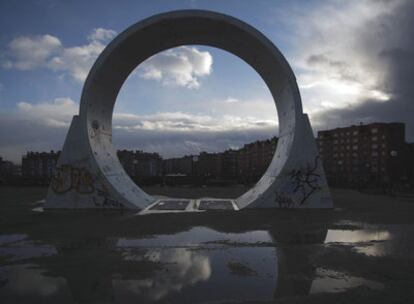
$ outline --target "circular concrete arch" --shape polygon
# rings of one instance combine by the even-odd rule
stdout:
[[[219,13],[201,10],[180,10],[156,15],[136,23],[120,34],[108,45],[95,62],[88,76],[83,89],[80,107],[80,118],[84,128],[93,160],[106,184],[110,186],[112,192],[116,192],[119,199],[129,202],[142,209],[155,200],[143,191],[127,176],[118,159],[112,143],[112,115],[117,96],[124,82],[132,71],[141,63],[158,52],[184,45],[203,45],[215,47],[229,52],[237,56],[253,67],[266,83],[274,99],[277,109],[279,124],[279,142],[272,163],[264,176],[277,176],[282,170],[289,157],[296,132],[296,127],[303,115],[301,100],[294,73],[282,54],[270,40],[253,27],[233,17]],[[260,182],[248,192],[263,191],[263,183]],[[240,200],[241,208],[250,203],[248,197],[255,196],[244,195],[244,201]],[[293,135],[283,137],[284,133]]]

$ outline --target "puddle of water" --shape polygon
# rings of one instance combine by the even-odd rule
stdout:
[[[36,207],[31,210],[34,212],[44,212],[44,208],[42,207]]]
[[[329,229],[324,243],[357,243],[361,242],[382,241],[389,240],[391,236],[388,230],[339,230]]]
[[[172,247],[170,246],[179,247],[196,247],[200,246],[205,247],[209,245],[226,244],[235,244],[240,243],[253,245],[264,242],[272,242],[268,232],[266,231],[251,231],[243,233],[223,233],[204,227],[195,227],[187,231],[169,235],[166,234],[153,236],[149,238],[137,239],[120,238],[117,242],[117,247]]]
[[[412,241],[412,235],[414,235],[414,225],[387,225],[386,228],[390,237],[386,241],[382,242],[372,242],[358,245],[354,247],[357,252],[362,253],[369,256],[388,256],[410,258],[414,258],[412,254],[414,251],[414,244]]]
[[[45,270],[34,264],[23,264],[19,265],[16,265],[0,267],[0,302],[5,304],[10,303],[72,303],[70,291],[64,278],[60,277],[53,277],[45,275]]]
[[[149,303],[191,303],[237,301],[268,301],[279,298],[316,293],[345,291],[361,285],[378,290],[385,287],[380,283],[323,268],[317,268],[312,265],[307,244],[301,244],[301,237],[287,237],[285,230],[256,230],[245,232],[222,232],[201,225],[173,234],[149,234],[126,231],[121,233],[102,235],[98,233],[85,236],[76,234],[62,237],[55,235],[50,240],[34,241],[29,234],[0,235],[0,303],[74,303],[78,302]],[[394,240],[399,238],[402,230],[398,228],[392,229],[382,227],[375,229],[349,230],[328,230],[325,242],[350,244],[353,248],[369,248],[370,243],[392,245]],[[316,229],[317,233],[325,236],[326,230]],[[286,241],[282,246],[277,246],[279,238]]]
[[[21,234],[16,234],[12,235],[0,235],[0,257],[4,257],[7,261],[11,261],[22,260],[31,258],[51,256],[57,254],[57,250],[53,246],[46,244],[40,244],[27,239],[27,235]]]
[[[30,294],[33,299],[24,302],[52,302],[52,299],[60,299],[59,303],[70,302],[74,299],[81,302],[91,300],[104,302],[110,300],[116,303],[143,303],[160,301],[171,303],[196,303],[210,301],[237,300],[265,300],[273,298],[278,276],[278,259],[276,247],[254,247],[255,242],[270,242],[272,237],[265,231],[256,231],[245,233],[222,233],[203,227],[195,227],[189,230],[171,235],[156,235],[151,238],[136,239],[127,238],[86,241],[72,241],[55,245],[45,245],[27,240],[25,236],[2,236],[10,242],[0,247],[0,255],[12,256],[7,261],[35,257],[37,265],[20,264],[0,267],[0,303],[5,299],[12,299],[19,301],[22,294]],[[38,292],[21,290],[21,284],[38,288]],[[240,242],[254,246],[235,247],[228,245]],[[226,241],[226,245],[216,245],[220,241]]]
[[[0,235],[0,246],[7,244],[18,242],[23,240],[27,238],[27,235],[23,234],[11,234],[9,235]]]
[[[373,281],[358,277],[352,276],[339,272],[327,269],[321,268],[316,269],[316,277],[313,281],[310,291],[311,294],[319,293],[323,293],[342,292],[348,289],[353,288],[360,286],[364,286],[376,290],[380,290],[384,288],[384,285],[381,283]]]
[[[150,260],[156,263],[161,263],[161,267],[154,272],[150,277],[139,279],[117,279],[113,280],[115,296],[121,303],[137,303],[157,301],[164,301],[168,303],[193,303],[229,300],[244,300],[248,299],[259,300],[271,299],[277,282],[277,260],[274,249],[268,248],[235,248],[193,251],[187,248],[158,248],[147,250],[137,258]],[[238,272],[230,267],[234,264],[241,265],[256,275],[247,275],[242,272]]]
[[[351,230],[329,229],[325,241],[326,244],[333,243],[341,243],[351,245],[356,252],[371,256],[380,256],[411,257],[414,250],[414,244],[412,241],[412,235],[414,235],[414,225],[407,224],[409,225],[393,225],[369,226],[369,229]]]

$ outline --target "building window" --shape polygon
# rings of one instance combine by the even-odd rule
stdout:
[[[371,128],[371,133],[378,133],[378,128],[373,128],[372,130]]]
[[[352,149],[354,150],[358,150],[358,145],[353,145]]]
[[[372,149],[378,149],[378,145],[376,144],[372,144],[371,148],[372,146]]]
[[[370,139],[372,139],[372,141],[377,141],[378,137],[376,136],[374,136]]]
[[[353,135],[358,135],[358,131],[353,131]]]
[[[378,156],[378,152],[374,151],[374,153],[373,151],[371,155],[374,157],[377,157]]]

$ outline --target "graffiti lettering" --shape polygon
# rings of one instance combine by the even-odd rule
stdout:
[[[51,187],[54,192],[61,194],[65,193],[71,190],[73,190],[81,194],[88,194],[93,193],[95,189],[93,183],[93,178],[87,169],[83,168],[76,168],[69,165],[64,165],[60,167],[57,167],[51,181]]]
[[[287,195],[276,191],[275,194],[275,202],[278,203],[279,207],[282,208],[288,208],[292,206],[295,202],[288,196]]]

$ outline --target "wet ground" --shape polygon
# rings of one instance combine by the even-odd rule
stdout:
[[[335,210],[312,210],[210,211],[188,214],[153,214],[138,216],[129,213],[107,212],[37,212],[46,189],[36,188],[4,188],[0,189],[0,303],[267,303],[414,303],[414,201],[383,196],[369,195],[347,190],[332,190]],[[208,196],[210,191],[226,198],[226,189],[196,189],[203,196]],[[227,198],[244,189],[228,189]],[[185,189],[189,198],[193,189]],[[160,191],[155,189],[145,189],[149,192]]]

